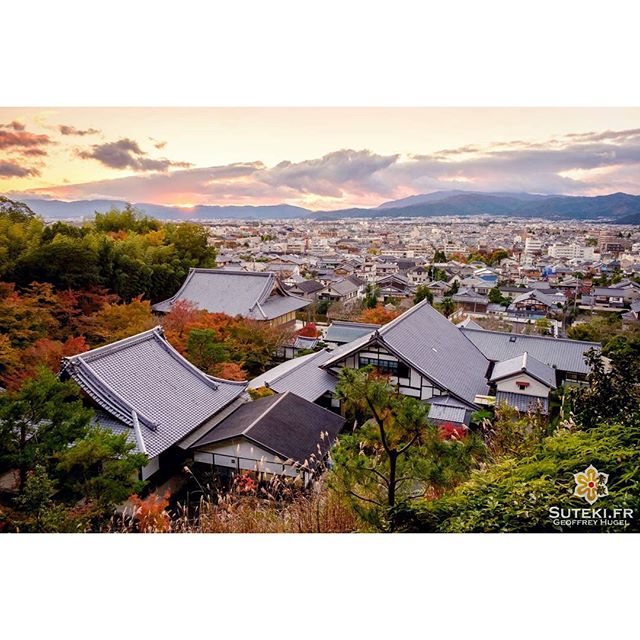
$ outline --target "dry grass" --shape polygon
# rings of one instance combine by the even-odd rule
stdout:
[[[305,491],[284,487],[270,487],[273,491],[264,490],[245,492],[231,491],[218,497],[216,501],[202,500],[197,509],[191,508],[190,513],[180,507],[176,510],[165,510],[166,503],[155,496],[150,496],[146,501],[138,502],[134,511],[122,520],[111,522],[106,531],[158,533],[164,532],[181,533],[348,533],[362,531],[362,525],[353,510],[323,484],[318,484]]]

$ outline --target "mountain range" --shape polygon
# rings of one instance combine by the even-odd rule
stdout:
[[[315,211],[286,204],[249,206],[237,205],[198,205],[190,208],[144,203],[135,203],[135,207],[154,217],[162,219],[299,219],[335,220],[354,218],[462,216],[473,215],[512,216],[529,218],[592,220],[609,221],[622,224],[640,224],[640,196],[618,193],[601,196],[574,196],[495,192],[491,193],[453,190],[422,194],[383,203],[376,208],[355,208],[327,211]],[[104,211],[113,206],[123,207],[126,202],[115,200],[85,200],[68,202],[57,200],[27,198],[23,200],[33,211],[47,219],[56,219],[92,217],[96,211]]]

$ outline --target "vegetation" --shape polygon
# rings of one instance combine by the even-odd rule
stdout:
[[[427,421],[428,406],[416,399],[398,393],[397,389],[370,367],[356,370],[346,368],[341,371],[336,391],[348,413],[364,421],[351,432],[342,436],[333,456],[331,486],[341,495],[348,499],[358,515],[368,524],[382,530],[395,530],[394,514],[397,508],[409,501],[425,495],[437,495],[463,479],[485,449],[475,436],[444,438],[440,429]]]
[[[115,435],[92,424],[93,412],[83,405],[77,385],[59,380],[47,369],[40,369],[36,378],[26,381],[20,390],[0,394],[0,473],[10,473],[17,468],[17,495],[10,506],[13,510],[11,524],[14,528],[31,531],[64,531],[87,526],[110,516],[113,508],[143,486],[137,479],[137,470],[147,462],[146,456],[131,452],[134,448],[125,435]]]

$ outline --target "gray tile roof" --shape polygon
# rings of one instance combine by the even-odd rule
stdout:
[[[334,320],[327,330],[325,336],[326,342],[334,342],[340,344],[344,344],[363,336],[369,334],[381,325],[376,324],[342,321]]]
[[[579,373],[588,373],[589,369],[584,360],[585,353],[592,348],[600,349],[600,343],[578,341],[537,336],[531,336],[467,328],[458,329],[490,360],[496,362],[509,359],[520,355],[525,351],[538,360],[561,371]]]
[[[496,404],[505,403],[517,409],[521,412],[525,413],[529,411],[535,411],[540,405],[543,414],[548,413],[548,398],[536,397],[510,392],[497,392],[496,397]]]
[[[295,358],[275,367],[250,381],[249,388],[257,388],[265,386],[278,393],[292,392],[305,399],[314,402],[327,392],[334,393],[337,381],[334,375],[319,367],[336,352],[328,349],[324,349],[318,352]]]
[[[527,373],[540,382],[551,388],[556,388],[556,370],[535,358],[525,351],[522,354],[510,359],[498,362],[494,366],[490,381],[495,382],[520,373]]]
[[[359,350],[370,342],[380,341],[394,354],[451,394],[469,403],[474,403],[476,394],[486,395],[488,389],[485,376],[488,370],[489,362],[481,352],[468,340],[464,338],[459,329],[424,300],[375,332],[346,345],[348,349],[336,354],[323,365],[324,369],[337,364],[344,356]]]
[[[298,464],[308,463],[312,467],[313,461],[324,457],[334,442],[345,421],[341,416],[301,398],[289,392],[283,394],[264,398],[244,404],[190,447],[195,449],[236,438],[244,437],[269,450],[284,460],[291,460]]]
[[[431,399],[428,417],[433,420],[449,422],[456,422],[463,423],[468,425],[470,420],[471,412],[467,404],[461,402],[455,398],[447,395],[442,396],[437,396]]]
[[[181,356],[165,339],[160,326],[156,328],[93,350],[63,359],[62,373],[71,377],[101,409],[102,422],[116,431],[115,422],[133,431],[133,411],[137,415],[146,452],[151,458],[182,439],[217,412],[221,410],[244,392],[247,383],[221,380],[206,375]]]
[[[272,272],[250,272],[220,269],[191,269],[180,290],[170,298],[152,306],[155,311],[167,313],[178,300],[188,300],[199,308],[214,313],[224,313],[231,316],[240,315],[247,318],[262,320],[268,320],[307,306],[310,301],[288,294]]]

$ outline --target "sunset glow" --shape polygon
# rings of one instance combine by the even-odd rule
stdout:
[[[67,200],[103,198],[174,205],[187,210],[198,204],[290,204],[316,209],[374,206],[386,200],[443,189],[454,189],[595,195],[619,191],[640,193],[640,109],[636,108],[197,108],[1,108],[0,113],[0,192],[15,197],[40,197]]]

